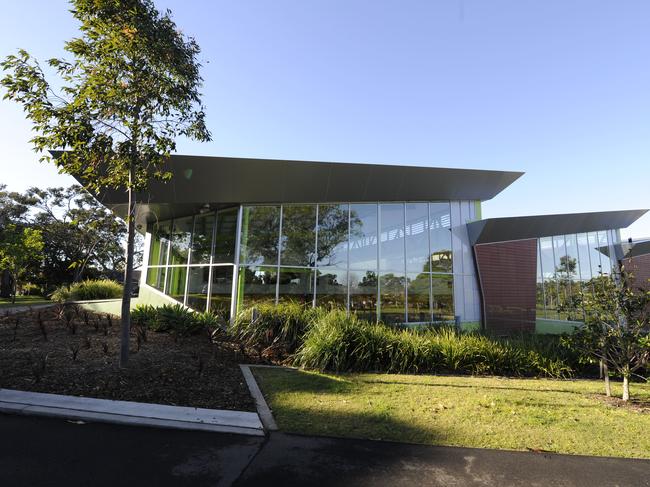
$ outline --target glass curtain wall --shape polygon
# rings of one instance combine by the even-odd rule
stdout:
[[[320,306],[333,306],[348,310],[365,319],[390,323],[449,321],[454,319],[450,206],[449,202],[421,203],[363,203],[243,206],[240,238],[239,273],[237,284],[238,308],[262,301],[280,302],[289,300]]]
[[[238,208],[229,209],[166,221],[155,224],[150,228],[151,238],[146,283],[175,299],[199,311],[211,310],[229,317],[234,267],[237,218]]]
[[[537,258],[537,317],[541,318],[557,320],[579,321],[583,319],[582,311],[572,306],[572,297],[581,291],[587,291],[593,287],[593,279],[601,275],[612,274],[612,264],[605,250],[609,244],[609,232],[605,231],[594,232],[563,235],[542,238],[538,239]]]

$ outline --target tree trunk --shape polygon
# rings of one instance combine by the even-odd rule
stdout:
[[[622,400],[625,401],[629,401],[630,397],[629,388],[629,378],[626,374],[623,377],[623,391]]]
[[[609,373],[607,364],[603,362],[603,373],[605,385],[605,392],[607,397],[611,397],[611,389]]]
[[[127,219],[128,230],[127,245],[127,259],[124,279],[123,294],[121,312],[121,325],[120,362],[120,367],[124,367],[128,364],[129,354],[130,320],[130,310],[132,286],[133,266],[133,259],[135,228],[135,198],[133,186],[134,179],[134,165],[132,161],[129,168],[128,208],[129,208]]]

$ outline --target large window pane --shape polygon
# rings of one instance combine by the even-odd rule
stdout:
[[[581,281],[589,281],[592,277],[591,271],[592,273],[590,258],[589,245],[587,235],[586,233],[577,234],[578,256]]]
[[[241,250],[240,259],[241,263],[256,264],[277,265],[280,216],[280,206],[253,206],[243,208],[242,226],[241,233]]]
[[[601,274],[602,270],[601,263],[601,258],[602,254],[599,250],[599,242],[597,233],[593,232],[588,234],[588,241],[590,256],[590,260],[592,277],[597,277]]]
[[[380,204],[380,254],[379,270],[384,271],[394,271],[404,273],[405,260],[404,235],[404,204]]]
[[[215,313],[223,315],[227,320],[230,316],[231,298],[232,294],[233,272],[233,266],[214,266],[212,269],[212,282],[210,302],[210,310]]]
[[[280,267],[279,284],[279,301],[292,301],[312,305],[314,293],[314,272],[312,269],[298,268],[288,268]]]
[[[149,265],[166,265],[167,261],[168,246],[171,232],[171,221],[163,222],[153,225],[149,255]]]
[[[559,319],[567,320],[569,314],[566,309],[570,299],[570,274],[575,271],[575,262],[572,262],[566,251],[565,240],[565,236],[561,235],[553,237],[553,245],[555,261],[555,277],[557,285],[558,299],[558,306],[565,308],[558,312]]]
[[[450,275],[436,275],[432,275],[433,321],[454,321],[453,293],[453,277]]]
[[[184,298],[185,286],[187,274],[187,267],[169,267],[167,273],[168,281],[167,283],[166,294],[175,299],[183,303]]]
[[[387,273],[380,273],[380,320],[386,323],[392,324],[397,323],[404,323],[405,319],[405,278],[403,272]]]
[[[407,276],[408,282],[407,282],[408,322],[414,323],[421,322],[431,322],[431,314],[429,301],[430,295],[430,274],[424,273],[409,273]]]
[[[377,205],[373,204],[352,204],[350,207],[350,269],[373,269],[376,273],[377,263]]]
[[[190,307],[198,311],[206,311],[209,276],[209,266],[203,266],[201,267],[189,267],[189,276],[187,302],[186,304]]]
[[[193,217],[185,217],[187,218],[175,219],[173,222],[173,228],[171,242],[171,246],[170,265],[187,265],[188,259],[188,253],[191,239],[193,223]]]
[[[277,267],[241,267],[239,274],[239,287],[238,291],[239,309],[250,306],[258,302],[267,301],[275,302],[276,295],[277,275]]]
[[[609,256],[608,237],[606,231],[598,231],[599,250],[601,254],[601,262],[602,270],[603,274],[611,274],[612,269],[611,262]]]
[[[212,240],[215,221],[215,213],[204,215],[197,215],[195,219],[192,241],[191,264],[209,264],[212,247]]]
[[[165,279],[166,271],[166,267],[152,267],[147,269],[147,275],[146,284],[155,288],[159,290],[159,291],[163,291]]]
[[[347,306],[347,271],[336,267],[322,267],[317,269],[316,302],[317,306],[326,306],[337,307],[345,310]]]
[[[375,322],[377,319],[377,275],[375,270],[359,271],[350,270],[349,274],[350,286],[350,312],[356,313],[360,318]]]
[[[452,262],[451,229],[450,202],[429,203],[430,220],[429,225],[430,229],[431,243],[430,256],[431,254],[431,270],[434,272],[452,272]]]
[[[226,210],[219,211],[217,215],[217,230],[215,240],[214,263],[233,263],[235,260],[235,248],[236,242],[237,224],[238,208],[234,208]]]
[[[553,241],[552,237],[545,237],[539,239],[541,269],[543,277],[544,289],[544,298],[545,300],[544,307],[546,311],[546,318],[553,319],[557,319],[557,308],[558,300],[557,296],[558,284],[555,267],[555,262],[553,245]]]
[[[429,240],[428,203],[406,203],[406,268],[408,272],[429,272]]]
[[[316,241],[315,237],[316,221],[316,205],[287,205],[283,207],[282,218],[281,259],[281,265],[300,266],[314,266],[315,262],[315,249]]]
[[[318,224],[317,265],[320,267],[336,267],[340,269],[346,269],[348,257],[348,222],[349,206],[346,204],[338,205],[318,205]],[[355,227],[358,221],[354,220]]]

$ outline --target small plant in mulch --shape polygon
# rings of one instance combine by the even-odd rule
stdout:
[[[92,344],[91,343],[90,337],[86,336],[85,335],[82,339],[82,342],[84,346],[86,349],[90,349]]]
[[[147,340],[147,331],[145,326],[139,324],[135,326],[134,325],[133,329],[136,335],[137,351],[140,351],[142,344],[146,342]]]
[[[75,335],[77,330],[77,324],[75,320],[74,322],[74,312],[71,310],[67,310],[64,316],[65,324],[65,325],[68,331],[71,335]]]
[[[86,327],[90,327],[89,320],[89,316],[87,311],[84,311],[83,316],[83,320]]]
[[[109,355],[109,345],[106,341],[102,341],[101,343],[101,347],[104,354],[105,355]]]
[[[13,334],[12,341],[16,341],[17,334],[18,328],[20,324],[20,319],[17,315],[15,319],[15,324],[13,328]]]
[[[73,343],[68,345],[68,349],[70,353],[71,358],[73,362],[77,360],[78,355],[80,348],[78,343]]]
[[[106,314],[107,325],[112,328],[113,324],[112,317],[110,314]]]
[[[48,341],[47,329],[46,329],[44,320],[43,319],[40,310],[37,314],[37,323],[40,331],[43,337],[44,341]]]
[[[106,336],[108,336],[108,323],[104,322],[100,322],[99,325],[101,327],[103,335]]]
[[[201,376],[204,370],[205,366],[205,364],[203,358],[201,354],[197,354],[195,357],[195,362],[197,370],[197,376]]]
[[[32,376],[35,383],[39,383],[46,371],[49,354],[45,353],[41,351],[32,350],[30,354],[30,359]]]

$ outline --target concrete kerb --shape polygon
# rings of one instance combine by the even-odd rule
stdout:
[[[0,388],[0,412],[5,413],[51,417],[96,422],[179,429],[241,434],[255,436],[264,436],[263,425],[257,413],[237,411],[219,410],[100,399],[21,391]]]
[[[250,392],[255,401],[258,414],[266,431],[277,431],[278,429],[277,425],[273,417],[272,412],[267,403],[257,383],[251,370],[252,367],[265,368],[275,368],[286,369],[287,367],[272,366],[266,365],[244,364],[239,364],[240,368],[248,386]]]

